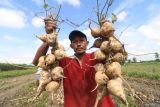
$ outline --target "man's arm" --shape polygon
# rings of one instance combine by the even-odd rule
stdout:
[[[32,62],[33,65],[34,63],[35,67],[38,63],[38,61],[41,56],[45,56],[48,50],[49,46],[47,43],[43,43],[38,49],[34,58]]]

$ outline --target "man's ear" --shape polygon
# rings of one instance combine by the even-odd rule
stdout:
[[[70,47],[73,49],[72,43],[71,45],[70,43]]]
[[[87,46],[89,43],[89,41],[87,41]]]

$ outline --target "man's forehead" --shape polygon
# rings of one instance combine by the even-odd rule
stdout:
[[[85,39],[86,41],[86,38],[80,35],[76,35],[75,37],[74,35],[73,41],[76,40],[80,40]]]

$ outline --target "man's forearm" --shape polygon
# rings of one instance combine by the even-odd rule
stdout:
[[[34,63],[35,67],[38,63],[38,59],[42,56],[45,56],[48,50],[49,46],[47,43],[43,43],[39,48],[37,51],[35,56],[32,62],[33,65]]]

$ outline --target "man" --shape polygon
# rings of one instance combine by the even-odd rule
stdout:
[[[95,102],[96,98],[96,91],[92,92],[91,91],[95,88],[96,84],[94,77],[95,75],[95,71],[93,67],[96,63],[99,63],[95,60],[93,60],[94,58],[94,53],[89,53],[91,54],[86,53],[86,51],[88,43],[87,38],[85,34],[77,30],[73,30],[69,35],[69,38],[71,42],[70,46],[74,51],[75,53],[73,57],[67,57],[63,58],[60,62],[60,66],[63,67],[64,71],[64,76],[66,77],[68,77],[63,79],[64,94],[64,107],[94,107]],[[100,101],[98,105],[98,107],[115,107],[113,102],[110,96],[105,96]]]

